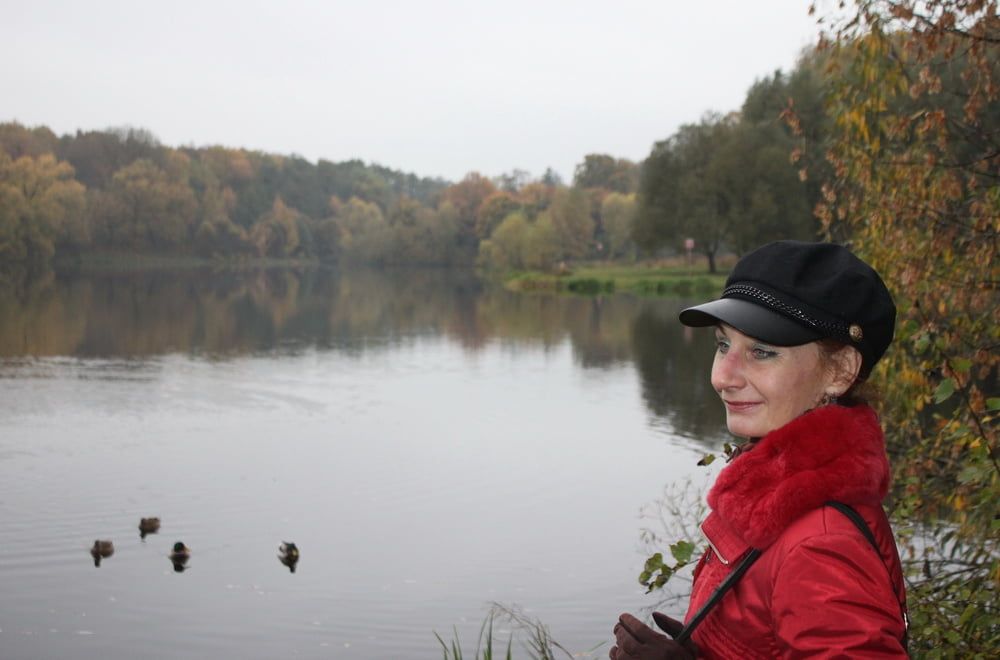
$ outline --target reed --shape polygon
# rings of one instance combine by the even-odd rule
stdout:
[[[557,660],[557,658],[589,658],[596,657],[595,653],[604,643],[599,644],[588,651],[574,654],[553,639],[547,627],[539,620],[529,616],[516,606],[507,606],[493,602],[489,611],[481,626],[474,655],[474,660],[492,660],[496,657],[494,647],[494,627],[498,620],[511,626],[503,657],[507,660],[511,660],[514,639],[517,634],[521,645],[531,660]],[[463,660],[463,652],[456,627],[453,639],[448,643],[435,632],[435,636],[442,647],[444,660]]]

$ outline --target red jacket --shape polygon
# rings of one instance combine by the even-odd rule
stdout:
[[[761,556],[697,627],[692,637],[700,649],[700,658],[907,658],[901,641],[905,628],[901,607],[906,595],[892,530],[880,505],[888,490],[889,469],[878,419],[870,408],[829,405],[809,412],[766,436],[724,468],[707,498],[712,511],[701,527],[710,544],[695,570],[693,590],[687,618],[691,618],[751,546],[763,551]],[[849,505],[862,515],[875,538],[879,554],[846,515],[824,503],[833,500]]]

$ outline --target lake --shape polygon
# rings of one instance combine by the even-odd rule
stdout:
[[[642,530],[658,528],[649,511],[668,485],[711,476],[695,462],[726,439],[723,411],[708,382],[713,346],[712,334],[683,328],[675,319],[682,300],[514,294],[481,284],[470,274],[441,271],[349,272],[281,269],[228,271],[190,270],[55,276],[0,291],[0,654],[4,658],[442,658],[435,632],[450,643],[456,636],[471,659],[481,624],[494,601],[545,624],[557,642],[582,657],[605,657],[618,613],[653,607],[664,595],[645,595],[636,578],[651,547]],[[302,555],[294,573],[276,558],[282,541],[295,542]],[[96,539],[112,539],[116,552],[96,566],[88,551]],[[167,556],[177,540],[193,549],[189,562],[178,572]],[[516,626],[497,620],[494,634],[504,642],[515,632],[515,657],[525,657]],[[159,516],[160,532],[139,538],[139,519]]]

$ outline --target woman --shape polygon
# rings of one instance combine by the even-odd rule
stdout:
[[[687,326],[713,327],[718,341],[710,381],[725,405],[728,431],[747,440],[718,477],[707,498],[711,511],[701,527],[709,546],[695,569],[692,595],[684,625],[656,612],[653,619],[669,638],[625,613],[615,627],[616,644],[608,654],[615,659],[712,658],[905,658],[905,592],[897,549],[881,502],[888,492],[889,470],[881,427],[860,393],[863,383],[892,340],[895,315],[893,300],[878,274],[840,245],[781,241],[759,248],[736,263],[720,299],[683,310],[679,319]],[[715,603],[711,598],[728,577],[730,582]]]

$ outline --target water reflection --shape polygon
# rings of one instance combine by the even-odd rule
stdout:
[[[693,438],[704,438],[717,433],[724,420],[724,413],[718,397],[711,386],[709,376],[712,347],[714,340],[712,333],[706,330],[700,331],[682,325],[677,322],[676,310],[644,309],[635,318],[633,326],[633,345],[636,355],[636,366],[641,379],[644,402],[656,416],[669,420],[672,426]]]
[[[358,355],[413,341],[422,336],[446,336],[472,353],[495,341],[513,347],[525,344],[553,347],[569,339],[576,361],[587,370],[635,363],[640,378],[643,399],[653,417],[669,423],[674,431],[695,438],[718,437],[724,416],[708,381],[712,344],[711,333],[692,333],[675,321],[681,301],[633,298],[628,296],[584,297],[515,294],[482,285],[473,274],[437,270],[339,272],[323,269],[259,269],[255,270],[194,270],[52,276],[0,290],[0,355],[7,367],[24,357],[67,356],[124,362],[172,353],[196,354],[215,360],[249,353],[298,351],[311,347]],[[149,377],[138,361],[137,376]]]

